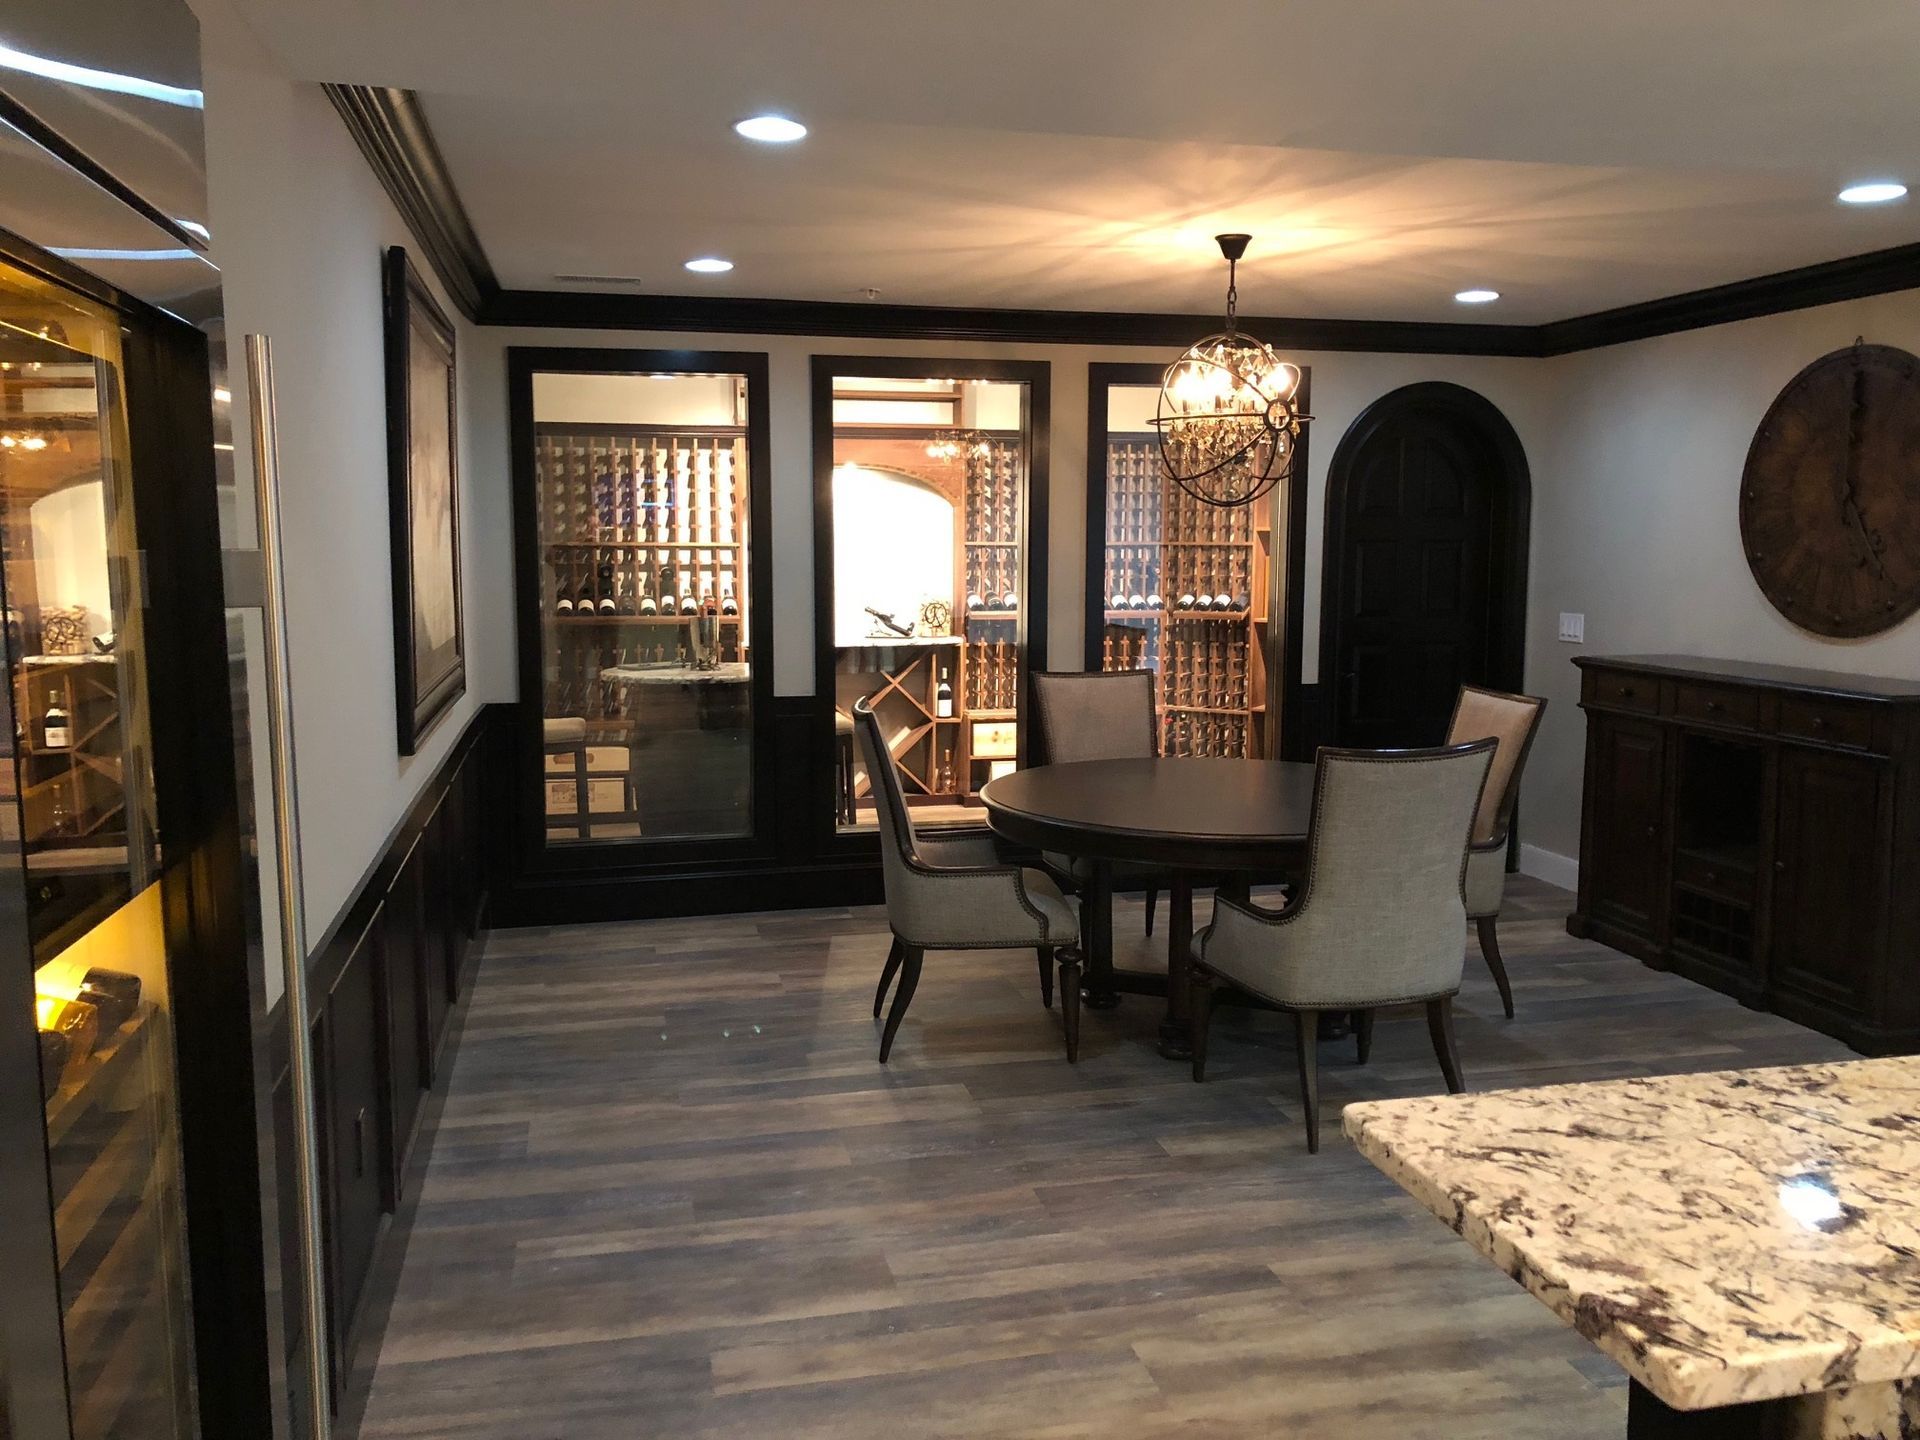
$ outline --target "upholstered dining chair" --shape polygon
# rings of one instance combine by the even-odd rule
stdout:
[[[1466,916],[1475,923],[1480,948],[1498,989],[1507,1019],[1516,1015],[1511,988],[1498,943],[1496,921],[1503,902],[1509,836],[1524,763],[1548,702],[1543,698],[1515,695],[1468,686],[1461,689],[1447,735],[1448,745],[1491,737],[1499,742],[1477,811],[1467,865]]]
[[[1036,763],[1067,763],[1092,760],[1153,758],[1158,752],[1153,698],[1154,674],[1146,669],[1114,672],[1036,672],[1033,678],[1037,706]],[[1058,879],[1071,886],[1084,885],[1091,876],[1093,862],[1089,858],[1043,851],[1041,860]],[[1164,873],[1149,865],[1121,861],[1112,866],[1114,881],[1135,882]],[[1152,935],[1158,886],[1147,884],[1145,932]]]
[[[1044,871],[999,862],[985,837],[943,841],[918,837],[884,732],[866,699],[855,702],[853,718],[867,751],[869,780],[877,799],[885,903],[894,940],[875,1000],[875,1017],[897,971],[899,978],[882,1036],[878,1059],[885,1064],[919,981],[927,950],[1032,948],[1037,953],[1043,1003],[1051,1007],[1054,967],[1058,967],[1067,1058],[1076,1062],[1079,1038],[1081,957],[1078,948],[1078,923],[1073,907]]]
[[[1460,986],[1464,963],[1464,889],[1468,841],[1496,746],[1492,739],[1457,746],[1405,751],[1321,750],[1318,755],[1305,881],[1297,897],[1279,912],[1216,896],[1214,922],[1194,939],[1190,1016],[1194,1080],[1203,1081],[1214,992],[1223,986],[1243,993],[1259,1005],[1293,1012],[1297,1021],[1300,1080],[1309,1152],[1318,1151],[1317,1036],[1321,1012],[1356,1012],[1359,1059],[1364,1064],[1371,1048],[1373,1012],[1379,1008],[1424,1002],[1432,1041],[1449,1092],[1464,1088],[1452,1034],[1451,1001]]]

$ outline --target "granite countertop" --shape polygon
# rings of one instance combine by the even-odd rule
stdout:
[[[1866,1386],[1920,1375],[1920,1057],[1637,1079],[1349,1105],[1343,1128],[1367,1158],[1671,1407],[1693,1409]]]
[[[747,662],[728,662],[709,670],[700,670],[690,665],[664,664],[621,665],[602,669],[599,677],[605,681],[627,684],[723,684],[734,685],[748,683],[750,671]]]

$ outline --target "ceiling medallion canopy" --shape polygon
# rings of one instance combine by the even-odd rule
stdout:
[[[1298,439],[1311,418],[1299,409],[1300,368],[1280,358],[1271,346],[1236,330],[1237,265],[1252,238],[1244,233],[1215,236],[1229,267],[1225,329],[1195,342],[1165,370],[1154,420],[1163,464],[1177,483],[1194,498],[1220,508],[1248,504],[1264,496],[1290,474]]]

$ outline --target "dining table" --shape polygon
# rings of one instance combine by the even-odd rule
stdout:
[[[1255,877],[1304,872],[1316,767],[1310,763],[1210,757],[1152,757],[1038,765],[994,778],[980,792],[991,829],[1012,844],[1085,858],[1089,863],[1081,889],[1081,947],[1086,957],[1083,1003],[1091,1009],[1111,1009],[1125,992],[1166,996],[1159,1049],[1171,1059],[1191,1056],[1187,1017],[1194,886],[1213,883],[1216,893],[1244,900]],[[1117,862],[1143,862],[1169,874],[1166,972],[1117,969],[1114,964],[1111,920],[1114,867]]]

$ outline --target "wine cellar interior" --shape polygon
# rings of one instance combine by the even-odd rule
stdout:
[[[745,377],[729,375],[632,375],[543,373],[535,377],[536,504],[543,572],[545,804],[548,843],[741,835],[749,830],[751,805],[748,478]]]
[[[1029,482],[1028,399],[1024,382],[841,376],[833,395],[833,623],[836,715],[840,729],[836,821],[841,829],[871,828],[876,818],[865,758],[847,735],[852,704],[869,695],[896,758],[917,824],[980,824],[977,794],[988,781],[1014,767],[1020,752],[1021,699],[1026,671]]]
[[[1157,389],[1150,386],[1118,385],[1109,387],[1103,558],[1103,619],[1098,642],[1098,668],[1105,671],[1146,669],[1155,673],[1156,729],[1160,754],[1270,759],[1274,752],[1268,717],[1268,689],[1273,657],[1273,520],[1277,491],[1247,506],[1219,507],[1200,502],[1172,481],[1162,463],[1150,421]]]

